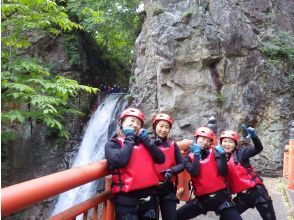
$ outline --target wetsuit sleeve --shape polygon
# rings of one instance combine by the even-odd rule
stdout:
[[[252,157],[258,154],[263,150],[263,146],[259,138],[257,136],[253,138],[252,139],[254,146],[249,146],[251,147],[244,148],[243,153],[243,154],[239,156],[241,156],[241,160],[246,161],[251,157]]]
[[[126,137],[124,141],[124,144],[122,148],[121,148],[119,143],[117,140],[113,139],[106,143],[105,148],[105,157],[110,167],[110,171],[111,170],[118,168],[122,168],[126,166],[131,156],[133,148],[135,144],[134,139],[133,137]]]
[[[219,174],[224,177],[226,177],[228,172],[227,160],[225,154],[219,154],[216,156],[216,160]]]
[[[194,155],[194,160],[193,164],[192,164],[189,156],[187,154],[184,159],[185,167],[192,177],[193,176],[197,176],[199,174],[200,166],[199,167],[200,156],[198,155]]]
[[[143,137],[142,142],[152,157],[155,163],[160,164],[164,163],[165,159],[165,155],[164,154],[157,146],[152,139],[151,141],[150,138],[148,136],[144,138]]]
[[[181,153],[180,150],[177,145],[175,141],[174,143],[176,144],[174,144],[175,150],[175,155],[176,165],[171,168],[171,169],[173,172],[173,173],[177,174],[181,172],[185,169],[184,161]]]

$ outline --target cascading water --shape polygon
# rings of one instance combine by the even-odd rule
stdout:
[[[89,122],[77,155],[73,163],[72,167],[81,166],[93,162],[98,161],[104,158],[104,147],[106,143],[109,139],[111,135],[115,132],[117,127],[116,125],[118,114],[120,114],[121,110],[125,108],[126,104],[121,98],[123,96],[120,94],[111,94],[105,97],[91,118]],[[60,195],[53,211],[50,215],[54,215],[72,206],[90,198],[97,193],[98,189],[98,181],[95,181],[76,188],[68,191]]]

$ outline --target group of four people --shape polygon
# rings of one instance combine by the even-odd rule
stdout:
[[[223,131],[220,138],[220,146],[213,146],[215,135],[210,128],[202,127],[196,129],[192,145],[187,155],[183,158],[179,148],[174,140],[168,137],[174,120],[168,114],[160,113],[155,116],[152,122],[155,137],[150,138],[147,132],[143,127],[145,116],[138,108],[128,108],[122,112],[119,118],[119,124],[120,128],[117,133],[105,146],[105,154],[112,176],[112,185],[113,201],[115,205],[115,220],[159,219],[159,208],[163,220],[179,220],[190,219],[201,214],[205,214],[209,211],[214,211],[223,220],[242,219],[240,214],[249,208],[256,207],[263,219],[272,220],[276,219],[271,199],[261,179],[256,173],[250,164],[249,158],[254,156],[262,151],[263,147],[253,128],[246,128],[253,141],[254,145],[246,148],[238,148],[238,133],[230,130]],[[192,186],[195,198],[191,199],[177,210],[177,175],[185,169],[190,173]],[[232,194],[236,195],[232,200]]]

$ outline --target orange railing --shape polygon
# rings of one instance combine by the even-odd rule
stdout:
[[[111,193],[110,187],[111,183],[111,177],[106,175],[109,174],[106,160],[101,160],[101,161],[94,163],[60,172],[25,182],[14,185],[1,189],[1,206],[2,216],[6,216],[12,213],[19,211],[24,208],[53,196],[57,195],[68,190],[106,176],[105,191],[92,198],[85,201],[49,218],[50,220],[73,219],[83,213],[83,219],[88,219],[89,210],[93,209],[93,219],[97,220],[98,216],[98,205],[103,203],[103,207],[101,217],[102,220],[114,220],[114,209],[113,205],[110,201]],[[294,139],[291,139],[285,150],[284,159],[283,175],[287,182],[288,189],[294,189]],[[189,197],[189,182],[190,178],[186,170],[179,175],[178,191],[177,195],[180,200],[188,201]],[[187,146],[192,144],[192,140],[182,140],[177,143],[182,152],[184,156],[187,151]]]
[[[106,176],[109,174],[106,160],[101,160],[101,161],[83,166],[74,168],[35,179],[14,185],[1,189],[1,216],[6,216],[23,209],[24,208],[51,197],[76,187],[101,178]],[[113,205],[109,200],[111,196],[110,186],[111,184],[111,177],[106,177],[105,191],[92,198],[70,208],[60,213],[50,217],[51,220],[71,219],[75,219],[78,215],[83,214],[83,219],[88,219],[89,210],[93,209],[93,219],[97,220],[98,212],[98,205],[103,202],[102,219],[105,220],[114,220],[114,209]],[[179,183],[178,198],[187,201],[189,197],[189,189],[188,185],[189,181],[189,177],[186,172],[179,175]],[[188,147],[186,146],[192,145],[192,140],[182,140],[177,143],[184,155]]]
[[[68,190],[103,177],[108,174],[107,164],[106,159],[98,162],[83,166],[74,168],[53,174],[17,184],[7,187],[1,190],[1,206],[2,216],[6,216],[10,214],[18,211],[28,206],[48,198],[59,194]],[[105,192],[102,197],[100,196],[101,201],[109,195]]]
[[[283,176],[286,181],[287,187],[290,189],[294,190],[294,139],[290,139],[289,141],[289,145],[285,146],[284,157],[283,172]]]
[[[113,220],[114,218],[113,204],[108,200],[110,198],[111,194],[111,176],[107,176],[106,178],[105,185],[105,191],[92,198],[87,200],[68,209],[60,213],[50,217],[49,220],[60,220],[73,219],[78,216],[78,215],[83,214],[83,219],[88,219],[88,215],[89,211],[93,208],[93,220],[97,220],[98,218],[98,205],[103,202],[102,219],[105,220]]]

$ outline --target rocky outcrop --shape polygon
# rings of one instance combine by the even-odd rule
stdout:
[[[289,73],[294,69],[285,62],[272,65],[260,50],[264,39],[280,31],[286,31],[293,34],[294,29],[293,18],[294,2],[289,0],[268,1],[264,0],[253,1],[246,1],[228,0],[224,1],[208,0],[156,1],[144,1],[146,15],[142,30],[136,42],[134,77],[131,83],[131,93],[134,98],[133,106],[142,108],[147,116],[147,126],[150,125],[152,116],[158,112],[167,112],[176,119],[171,133],[176,139],[191,138],[195,128],[207,124],[208,118],[212,115],[216,117],[218,125],[218,133],[225,129],[239,129],[242,123],[256,128],[264,146],[264,151],[254,158],[255,166],[265,175],[280,175],[284,147],[288,140],[288,122],[293,119],[294,100],[290,93],[290,87]]]

